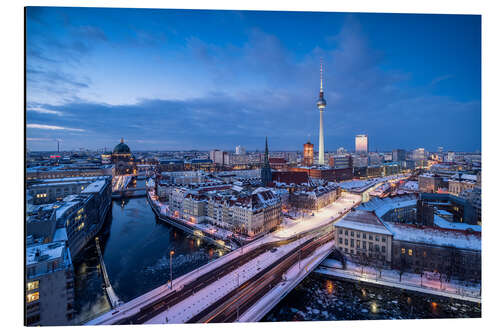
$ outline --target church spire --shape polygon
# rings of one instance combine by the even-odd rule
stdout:
[[[264,165],[269,165],[269,158],[268,141],[267,137],[266,135],[265,148]]]
[[[269,157],[268,140],[266,135],[265,148],[264,163],[262,168],[261,171],[261,178],[263,186],[270,186],[272,183],[272,173],[271,168],[269,162]]]

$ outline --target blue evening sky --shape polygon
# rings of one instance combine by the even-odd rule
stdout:
[[[34,150],[55,150],[59,139],[64,149],[113,147],[123,136],[132,150],[231,149],[240,144],[249,150],[263,149],[264,138],[268,135],[271,150],[300,150],[307,140],[317,144],[319,117],[315,104],[319,89],[319,64],[322,57],[325,64],[325,96],[327,106],[324,117],[326,151],[334,151],[340,146],[353,150],[355,134],[368,134],[371,148],[380,150],[425,148],[432,151],[441,145],[447,150],[472,151],[481,149],[481,17],[476,15],[431,15],[181,10],[28,7],[26,24],[27,136],[28,148]]]

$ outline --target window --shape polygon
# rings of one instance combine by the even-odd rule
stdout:
[[[373,243],[371,242],[369,242],[369,249],[370,251],[373,250]]]
[[[385,254],[386,248],[385,246],[384,246],[381,247],[382,252],[384,252]]]
[[[378,242],[379,240],[379,236],[376,236],[375,238],[375,242],[376,240]]]
[[[375,244],[375,251],[378,252],[379,252],[380,249],[378,244]]]
[[[412,256],[413,252],[412,249],[409,249],[408,251],[408,255],[411,256]]]
[[[357,239],[358,238],[360,238],[360,234],[358,231],[356,234]]]
[[[366,233],[363,233],[363,239],[366,239]]]
[[[36,281],[28,282],[27,285],[27,289],[28,291],[36,289],[39,287],[39,282],[37,279]]]
[[[401,254],[405,254],[405,248],[401,248]]]
[[[348,231],[346,229],[344,232],[347,237],[348,235]]]
[[[366,241],[363,241],[363,249],[366,250]]]
[[[343,240],[340,236],[339,241],[339,243],[342,244]]]
[[[27,294],[27,303],[29,303],[35,301],[39,299],[39,292],[37,292],[33,293]]]
[[[359,249],[360,247],[360,242],[358,239],[356,242],[356,248]]]
[[[386,237],[382,237],[382,242],[386,243],[384,242],[386,242]]]
[[[354,231],[351,231],[351,237],[354,237]]]
[[[369,238],[369,240],[373,240],[373,237],[370,233]]]
[[[345,238],[344,243],[346,245],[348,245],[348,240],[349,239]]]

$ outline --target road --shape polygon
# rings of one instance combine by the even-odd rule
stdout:
[[[278,264],[268,267],[236,289],[197,315],[187,322],[194,323],[210,323],[233,322],[237,320],[240,314],[244,313],[248,309],[275,286],[282,281],[283,274],[291,268],[301,258],[307,257],[319,247],[332,239],[333,235],[330,233],[316,239],[312,239],[305,243],[298,246],[287,254]]]
[[[228,274],[244,264],[252,260],[262,254],[276,247],[291,243],[293,239],[269,243],[261,246],[230,261],[213,270],[206,274],[201,276],[194,281],[186,285],[179,291],[175,291],[165,296],[146,306],[141,308],[139,312],[133,315],[114,322],[115,325],[142,324],[158,315],[188,297],[196,293],[202,289],[208,286],[220,278]]]
[[[167,316],[171,315],[170,322],[186,322],[201,313],[208,311],[228,300],[229,295],[235,295],[252,283],[254,289],[248,289],[242,307],[253,304],[258,300],[258,295],[265,292],[263,285],[274,286],[281,281],[281,276],[297,259],[294,255],[302,254],[307,256],[308,246],[300,251],[292,242],[309,238],[318,237],[313,235],[330,235],[333,228],[332,222],[340,218],[360,202],[360,196],[344,193],[340,199],[310,216],[294,221],[290,220],[282,229],[274,233],[265,235],[269,242],[231,259],[209,272],[203,274],[183,286],[178,284],[175,289],[143,306],[138,305],[139,311],[130,309],[111,313],[109,318],[101,320],[99,324],[127,324],[164,323]],[[253,284],[266,272],[273,272],[266,276],[269,280],[259,280],[258,285]],[[235,282],[234,273],[241,275],[242,286]],[[274,248],[280,249],[276,254],[269,251]],[[125,317],[129,311],[134,314]],[[251,290],[259,291],[253,294]],[[239,299],[238,304],[243,301]],[[251,296],[251,300],[246,299]],[[217,316],[214,320],[219,320]]]

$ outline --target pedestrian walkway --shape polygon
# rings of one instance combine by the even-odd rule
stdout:
[[[320,274],[353,281],[357,281],[371,284],[402,289],[429,294],[458,299],[473,302],[481,302],[481,293],[479,285],[472,285],[466,286],[460,284],[456,281],[447,282],[431,280],[416,274],[408,274],[401,276],[401,281],[399,281],[400,277],[399,272],[392,270],[376,270],[370,267],[361,267],[353,263],[348,262],[346,269],[342,269],[340,262],[332,259],[327,259],[314,271]]]

